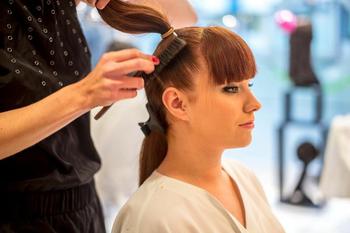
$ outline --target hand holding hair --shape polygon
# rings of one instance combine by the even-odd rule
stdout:
[[[97,106],[108,106],[117,101],[123,99],[132,98],[137,95],[137,90],[143,89],[144,83],[142,77],[129,78],[128,74],[135,71],[142,71],[146,73],[150,73],[153,72],[155,64],[159,62],[156,57],[145,54],[136,49],[127,49],[121,51],[105,53],[100,60],[93,71],[84,79],[80,81],[80,85],[86,96],[87,109],[91,109]]]
[[[135,97],[139,89],[143,88],[144,84],[142,77],[131,78],[126,75],[132,71],[139,70],[150,74],[154,69],[154,64],[157,63],[157,58],[143,53],[135,49],[122,50],[122,51],[106,53],[104,54],[95,68],[84,78],[80,81],[71,85],[65,87],[51,95],[35,103],[25,107],[5,112],[0,112],[0,125],[2,126],[0,132],[0,160],[15,154],[37,143],[60,129],[88,111],[97,106],[107,106],[118,100]],[[14,124],[9,124],[5,122],[11,122]]]

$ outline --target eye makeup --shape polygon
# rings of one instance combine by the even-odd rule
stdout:
[[[238,83],[231,83],[229,84],[225,85],[227,86],[222,87],[222,91],[226,93],[238,93],[243,87],[242,83],[236,84]],[[253,85],[253,80],[250,80],[248,83],[248,87],[251,88]]]
[[[238,93],[240,89],[239,86],[229,85],[227,86],[226,86],[222,88],[223,92],[230,93]]]

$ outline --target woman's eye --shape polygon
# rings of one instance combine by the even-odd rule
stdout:
[[[237,86],[227,86],[223,88],[223,91],[229,93],[235,93],[239,92],[239,87]]]

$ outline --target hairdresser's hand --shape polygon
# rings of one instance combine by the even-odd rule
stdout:
[[[75,0],[77,5],[80,1],[82,1],[93,7],[96,7],[101,10],[101,9],[105,8],[105,6],[111,1],[109,0]]]
[[[147,73],[153,72],[155,65],[159,64],[159,60],[156,57],[144,54],[138,50],[134,49],[120,50],[122,51],[104,53],[93,71],[87,75],[87,77],[77,83],[79,89],[85,97],[85,106],[87,109],[91,109],[97,106],[108,106],[117,101],[123,99],[132,98],[137,95],[137,90],[142,89],[144,85],[143,78],[139,77],[130,77],[126,75],[135,71],[143,71]]]

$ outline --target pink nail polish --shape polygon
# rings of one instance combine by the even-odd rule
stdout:
[[[156,56],[152,56],[152,60],[154,64],[158,65],[160,62],[160,61]]]

